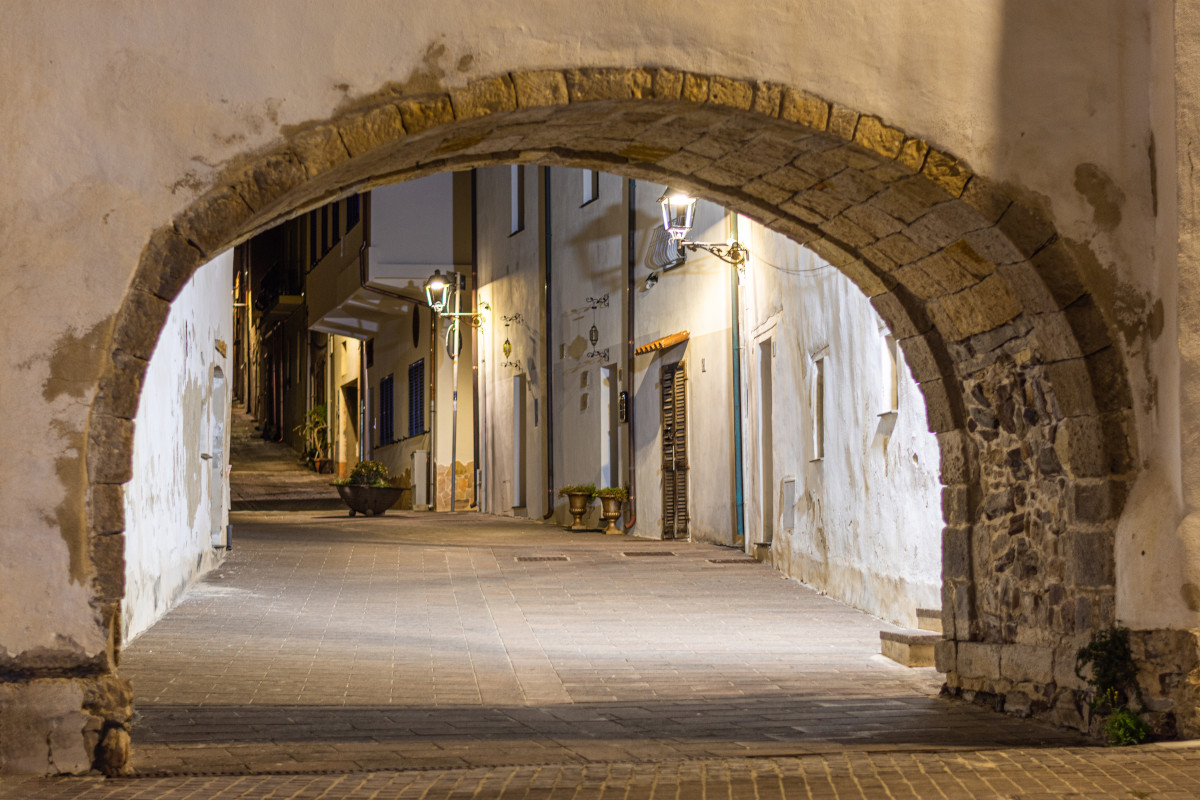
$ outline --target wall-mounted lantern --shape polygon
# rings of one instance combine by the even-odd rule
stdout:
[[[686,259],[686,252],[701,249],[736,267],[740,271],[744,269],[747,255],[746,249],[734,238],[725,243],[693,242],[685,240],[693,225],[696,198],[668,188],[658,200],[662,208],[664,230],[677,247],[680,263]]]
[[[434,274],[429,277],[424,285],[428,306],[436,313],[441,314],[449,308],[451,296],[455,291],[458,275],[452,272],[450,276],[441,274],[440,269],[435,269]]]

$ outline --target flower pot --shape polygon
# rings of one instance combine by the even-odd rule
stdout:
[[[349,516],[354,516],[357,512],[366,515],[382,515],[401,498],[408,487],[382,487],[347,484],[334,484],[341,498],[350,509]]]
[[[573,522],[569,530],[586,530],[582,520],[590,504],[592,496],[591,492],[568,492],[567,495],[569,502],[569,510],[573,517]]]
[[[607,496],[600,495],[600,498],[602,506],[601,515],[603,519],[607,521],[607,525],[603,532],[610,535],[623,533],[616,525],[615,520],[621,517],[623,500],[619,497]]]

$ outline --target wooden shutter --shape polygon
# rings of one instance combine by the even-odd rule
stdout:
[[[688,491],[686,373],[683,362],[661,367],[662,407],[663,539],[685,539],[689,537]]]

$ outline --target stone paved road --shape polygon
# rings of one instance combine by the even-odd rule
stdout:
[[[259,513],[235,514],[236,545],[231,557],[178,607],[126,650],[122,670],[136,687],[135,764],[143,772],[184,770],[369,769],[785,755],[869,747],[943,749],[1079,743],[1071,734],[936,697],[941,679],[932,669],[905,669],[878,655],[879,621],[815,593],[735,551],[704,545],[572,533],[539,524],[479,516],[392,512],[381,518],[350,518],[340,513]]]
[[[338,512],[236,514],[237,543],[227,562],[126,651],[122,671],[133,678],[138,712],[134,732],[136,778],[7,779],[0,787],[3,800],[75,798],[544,798],[727,797],[885,798],[1200,797],[1200,750],[1155,745],[1119,751],[1093,747],[1065,732],[936,697],[940,679],[934,671],[905,669],[877,655],[879,622],[810,591],[736,552],[710,546],[571,533],[531,523],[476,516],[392,513],[380,518],[348,518]]]

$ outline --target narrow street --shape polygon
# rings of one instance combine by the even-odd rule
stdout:
[[[126,649],[121,670],[133,680],[137,713],[133,732],[135,776],[119,779],[27,779],[5,783],[0,797],[29,798],[238,797],[700,797],[1059,797],[1195,796],[1200,787],[1200,754],[1195,749],[1152,745],[1114,753],[1068,732],[937,697],[941,679],[934,670],[904,668],[878,655],[880,621],[820,595],[735,551],[706,545],[609,537],[497,517],[399,512],[365,519],[329,510],[236,512],[234,550],[181,604]],[[298,501],[315,503],[330,491],[326,479],[294,467],[280,447],[255,440],[244,416],[234,437],[237,496],[247,504],[277,497],[283,486]]]

